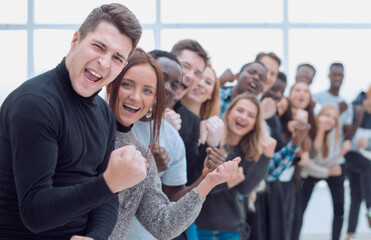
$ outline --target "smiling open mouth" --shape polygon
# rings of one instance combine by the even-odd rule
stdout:
[[[98,82],[101,78],[102,80],[102,76],[94,71],[90,69],[85,69],[84,73],[86,78],[91,82]]]
[[[124,104],[123,107],[125,110],[131,113],[135,113],[139,111],[140,109],[141,108],[137,107],[127,104]]]

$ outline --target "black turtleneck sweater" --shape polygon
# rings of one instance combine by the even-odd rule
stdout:
[[[102,173],[106,168],[110,154],[114,147],[115,135],[115,122],[114,117],[107,104],[96,94],[87,98],[81,97],[72,88],[68,71],[63,60],[56,68],[27,81],[11,93],[4,102],[0,110],[0,239],[69,239],[74,235],[89,236],[96,240],[101,239],[107,239],[114,227],[117,219],[118,205],[117,195],[111,193],[103,178]]]
[[[206,156],[206,147],[198,147],[198,143],[200,134],[200,118],[183,105],[179,100],[174,107],[174,111],[178,113],[181,117],[182,121],[181,126],[179,133],[182,138],[185,145],[186,152],[187,166],[187,187],[193,183],[200,177],[202,173],[204,160]]]

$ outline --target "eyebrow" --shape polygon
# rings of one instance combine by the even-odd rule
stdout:
[[[124,78],[122,79],[130,82],[135,84],[137,83],[133,80],[129,78]],[[144,85],[144,87],[155,89],[157,89],[153,86],[149,85]]]
[[[107,48],[107,45],[104,43],[98,40],[94,39],[93,40],[93,41],[100,44],[101,45],[105,48]],[[118,52],[116,52],[116,55],[125,60],[126,62],[127,60],[123,55]]]

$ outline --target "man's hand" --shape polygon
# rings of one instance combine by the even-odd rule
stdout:
[[[204,167],[202,172],[202,176],[205,177],[206,177],[206,175],[214,170],[220,165],[224,163],[226,159],[225,158],[222,152],[217,148],[211,148],[209,147],[206,149],[207,155],[204,161]]]
[[[340,114],[341,114],[347,110],[348,106],[346,102],[343,101],[339,103],[339,108]]]
[[[273,156],[274,150],[277,144],[277,142],[274,138],[270,137],[268,137],[262,141],[263,153],[266,157],[271,157]]]
[[[268,119],[272,117],[277,111],[277,108],[276,103],[272,98],[268,97],[269,98],[264,98],[261,102],[261,110],[263,118],[264,119]]]
[[[331,176],[340,176],[342,172],[342,170],[340,166],[338,165],[333,167],[328,171],[328,175]]]
[[[351,141],[349,140],[347,140],[343,142],[341,149],[338,155],[339,156],[344,156],[351,148]]]
[[[182,121],[180,115],[173,110],[168,108],[166,108],[164,114],[164,119],[166,120],[178,131],[180,130]]]
[[[209,147],[214,147],[218,146],[223,132],[224,124],[222,120],[222,119],[217,116],[214,116],[206,120],[206,123],[207,137],[206,141]]]
[[[292,135],[292,142],[295,147],[299,146],[307,135],[311,127],[310,124],[304,122],[298,121],[295,123],[294,130],[294,131]]]
[[[303,153],[304,152],[309,152],[311,150],[312,144],[312,140],[308,137],[310,136],[305,136],[301,144],[301,147],[300,147]]]
[[[107,168],[103,174],[106,183],[112,192],[115,193],[134,186],[144,180],[147,176],[147,171],[148,165],[145,158],[141,154],[133,145],[130,145],[116,149],[112,152],[109,160]]]
[[[158,171],[158,173],[159,173],[166,170],[168,168],[168,164],[170,160],[170,158],[169,154],[165,148],[160,146],[155,145],[155,146],[152,147],[151,151],[155,160]]]
[[[81,236],[79,236],[75,235],[71,237],[70,240],[95,240],[93,238]]]
[[[241,183],[241,182],[245,180],[245,176],[243,171],[243,167],[239,167],[238,169],[238,173],[237,177],[227,182],[228,187],[231,188],[235,187],[236,186]]]
[[[232,82],[236,79],[237,79],[239,74],[233,74],[231,70],[230,69],[226,69],[225,71],[219,78],[220,85],[222,86],[226,83],[228,82]]]

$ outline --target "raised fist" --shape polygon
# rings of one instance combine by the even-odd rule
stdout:
[[[182,121],[180,115],[173,110],[168,108],[166,108],[164,114],[164,119],[166,120],[178,131],[180,130]]]
[[[165,148],[160,146],[159,146],[156,145],[151,148],[151,151],[155,160],[157,168],[159,173],[166,170],[168,168],[168,164],[170,160],[170,158],[169,154]]]
[[[277,111],[277,108],[276,103],[272,98],[268,97],[269,98],[264,98],[261,102],[261,110],[263,118],[264,119],[268,119],[272,117]]]
[[[204,162],[204,167],[202,172],[202,176],[205,177],[206,177],[206,175],[214,170],[220,165],[224,163],[226,159],[225,158],[223,153],[217,148],[211,148],[209,147],[206,149],[207,155]]]
[[[268,137],[262,141],[263,154],[267,157],[272,157],[276,146],[277,142],[274,138],[270,137]]]
[[[305,137],[308,133],[311,127],[310,124],[304,122],[298,121],[297,121],[294,126],[294,131],[292,135],[292,142],[294,146],[299,146],[302,142]]]
[[[107,168],[103,174],[106,183],[112,192],[115,193],[134,186],[141,182],[146,178],[148,165],[145,159],[140,152],[136,150],[135,146],[129,145],[117,149],[112,152],[109,160]]]

